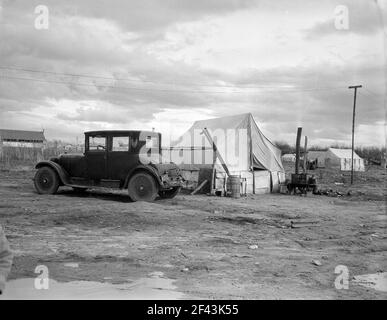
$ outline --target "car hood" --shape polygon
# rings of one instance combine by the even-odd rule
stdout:
[[[64,159],[75,160],[83,158],[85,156],[81,153],[73,153],[71,154],[61,154],[59,157],[59,159]]]

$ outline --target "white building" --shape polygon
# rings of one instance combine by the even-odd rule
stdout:
[[[308,160],[312,161],[317,159],[317,167],[338,168],[342,171],[351,171],[352,162],[351,161],[352,149],[340,149],[330,148],[326,151],[308,151]],[[353,155],[354,160],[353,167],[354,171],[365,171],[364,160],[360,157],[354,151],[354,157]]]
[[[293,162],[293,164],[296,160],[296,155],[294,154],[283,154],[281,158],[283,162]]]

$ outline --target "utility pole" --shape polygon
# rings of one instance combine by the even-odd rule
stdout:
[[[352,129],[352,145],[351,164],[351,186],[353,183],[353,176],[354,152],[354,139],[355,121],[355,116],[356,102],[357,90],[358,88],[362,88],[362,85],[357,85],[353,86],[351,86],[347,87],[350,89],[354,89],[354,99],[353,110]]]

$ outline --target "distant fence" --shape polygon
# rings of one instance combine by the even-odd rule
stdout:
[[[11,168],[17,166],[33,166],[39,161],[57,156],[64,153],[77,152],[82,152],[82,150],[74,148],[75,149],[70,149],[62,147],[55,147],[35,148],[19,147],[15,147],[3,146],[0,150],[0,166],[4,168]]]

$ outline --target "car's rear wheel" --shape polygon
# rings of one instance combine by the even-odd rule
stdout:
[[[60,181],[58,176],[54,169],[53,169],[49,167],[42,167],[40,168],[39,168],[35,175],[34,180],[34,184],[36,189],[39,194],[54,194],[57,192],[59,185]]]
[[[128,186],[128,194],[132,201],[154,201],[158,193],[158,188],[156,184],[155,179],[149,174],[144,172],[140,172],[133,175],[130,180]]]
[[[165,199],[171,199],[175,197],[179,192],[181,188],[179,187],[175,187],[169,190],[163,190],[159,192],[159,194],[160,198]]]

